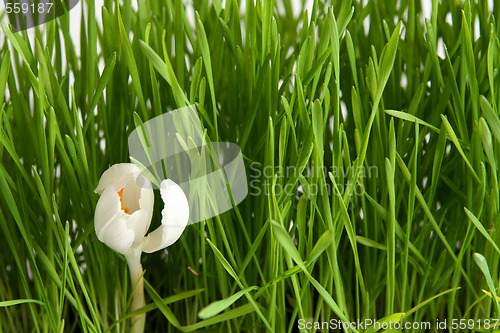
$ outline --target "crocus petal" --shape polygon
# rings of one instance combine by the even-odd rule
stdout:
[[[112,166],[102,174],[101,178],[95,191],[96,193],[101,194],[105,189],[109,187],[113,187],[117,191],[123,188],[132,180],[136,183],[137,187],[146,188],[152,188],[150,183],[140,172],[139,168],[135,165],[131,163],[120,163]]]
[[[176,183],[168,179],[161,182],[160,190],[161,196],[165,204],[164,208],[162,211],[162,225],[152,232],[144,239],[143,248],[143,252],[151,253],[171,245],[181,236],[187,224],[189,217],[189,205],[186,196],[181,188]]]
[[[124,163],[114,165],[104,172],[99,182],[96,192],[102,194],[96,206],[95,219],[95,229],[99,240],[103,242],[116,251],[124,254],[131,248],[141,244],[148,229],[152,218],[154,201],[154,194],[150,182],[140,174],[139,170],[135,165],[128,163]],[[123,205],[127,208],[124,212]]]
[[[133,211],[133,213],[124,217],[125,222],[128,228],[134,231],[135,235],[134,244],[142,243],[143,239],[149,228],[151,221],[153,213],[154,199],[154,194],[152,188],[139,188],[134,186],[130,190],[134,190],[140,192],[133,195],[139,197],[138,202],[138,210]]]
[[[129,250],[134,241],[136,235],[134,231],[128,228],[127,224],[123,223],[123,219],[127,214],[121,210],[121,206],[118,195],[113,188],[109,187],[104,190],[97,204],[94,221],[95,223],[95,229],[98,239],[117,252],[124,254]]]

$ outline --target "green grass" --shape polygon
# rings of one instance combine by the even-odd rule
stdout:
[[[82,0],[83,14],[80,22],[70,21],[68,14],[35,29],[31,42],[26,31],[14,33],[4,24],[0,36],[0,332],[127,332],[132,291],[125,259],[97,240],[92,222],[98,196],[93,192],[102,173],[112,164],[129,161],[127,138],[135,127],[135,111],[143,122],[174,109],[194,103],[210,140],[235,142],[241,147],[247,168],[250,195],[234,209],[204,222],[188,226],[179,241],[165,251],[143,255],[146,285],[146,326],[146,332],[172,332],[202,329],[217,332],[296,332],[299,320],[314,321],[373,319],[431,323],[434,332],[436,320],[472,319],[478,332],[478,319],[499,318],[500,252],[498,171],[500,164],[500,85],[499,0],[489,10],[487,2],[433,0],[431,17],[424,17],[420,2],[390,0],[314,2],[311,10],[294,17],[291,1],[193,1],[194,19],[180,0],[140,1],[136,11],[129,0]],[[79,42],[69,33],[70,25],[82,25]],[[153,224],[158,224],[162,204],[157,194]],[[370,20],[366,34],[364,21]]]

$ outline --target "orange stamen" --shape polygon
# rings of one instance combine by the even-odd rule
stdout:
[[[118,193],[118,194],[120,198],[121,206],[121,208],[126,214],[130,215],[130,211],[129,208],[125,207],[124,205],[123,198],[123,194],[124,188],[122,188]]]

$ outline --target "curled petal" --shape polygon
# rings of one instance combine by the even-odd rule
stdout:
[[[189,205],[186,196],[181,188],[174,182],[172,180],[166,179],[161,182],[160,192],[165,205],[162,211],[162,225],[152,232],[144,239],[143,248],[143,252],[151,253],[171,245],[178,240],[185,228],[189,219]]]
[[[125,223],[128,229],[134,232],[134,240],[132,245],[137,245],[141,244],[148,229],[150,224],[151,218],[151,214],[144,210],[138,210],[132,214],[124,216],[122,223]]]
[[[134,242],[136,236],[134,231],[128,228],[128,227],[123,221],[123,220],[127,214],[121,210],[121,206],[118,194],[110,187],[104,190],[96,206],[95,219],[95,229],[98,239],[117,252],[124,254],[128,251]]]
[[[129,216],[126,223],[129,228],[135,230],[136,236],[134,243],[140,243],[143,241],[144,237],[148,230],[150,225],[153,213],[154,199],[154,194],[152,188],[141,188],[140,195],[138,202],[139,206],[139,210],[136,211]]]
[[[103,174],[96,190],[101,196],[97,204],[95,214],[95,227],[96,233],[99,239],[117,252],[124,254],[131,248],[141,244],[148,229],[152,218],[154,201],[154,195],[150,182],[140,174],[138,169],[135,165],[127,163],[114,165]],[[144,183],[147,186],[139,186]]]
[[[106,188],[111,187],[116,191],[118,191],[126,186],[131,182],[129,181],[134,181],[136,186],[142,188],[152,188],[150,183],[140,172],[139,168],[135,165],[131,163],[120,163],[112,166],[102,174],[98,185],[94,192],[101,194]]]

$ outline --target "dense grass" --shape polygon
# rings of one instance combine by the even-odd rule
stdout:
[[[136,11],[129,0],[82,1],[82,22],[69,21],[69,14],[36,29],[33,40],[2,25],[0,52],[0,331],[11,332],[126,332],[132,293],[125,259],[97,240],[92,220],[98,196],[93,193],[101,173],[113,164],[128,161],[127,137],[135,127],[134,112],[144,121],[168,111],[194,103],[210,140],[235,142],[242,147],[251,194],[233,210],[205,222],[189,226],[177,243],[162,252],[143,256],[146,284],[146,331],[187,331],[204,328],[219,332],[261,331],[288,332],[297,329],[299,318],[311,321],[378,319],[391,315],[390,319],[414,322],[442,320],[469,319],[477,319],[500,318],[498,295],[500,250],[498,173],[500,162],[500,52],[499,35],[500,0],[489,9],[487,2],[433,1],[431,17],[424,17],[420,1],[336,1],[333,5],[315,0],[311,10],[294,17],[291,1],[221,1],[193,1],[195,15],[187,11],[181,0],[140,1]],[[80,56],[68,27],[81,23]],[[197,313],[206,306],[224,298],[229,302],[215,304],[200,319]],[[154,219],[157,226],[162,204],[157,200]]]

